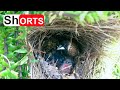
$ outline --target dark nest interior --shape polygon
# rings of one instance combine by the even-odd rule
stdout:
[[[108,44],[112,39],[113,41],[118,33],[116,33],[117,29],[116,25],[117,26],[119,25],[119,21],[115,19],[111,19],[108,21],[104,22],[102,21],[98,23],[100,24],[91,25],[87,25],[84,27],[79,24],[73,20],[69,19],[54,19],[52,23],[43,27],[33,27],[31,31],[29,32],[28,37],[28,42],[30,47],[32,47],[33,57],[39,61],[30,63],[31,74],[31,78],[36,79],[83,79],[90,78],[92,77],[94,68],[99,57],[103,52],[102,47],[106,47],[105,46],[106,41]],[[61,58],[60,54],[56,52],[59,46],[65,44],[63,45],[67,44],[69,48],[66,49],[66,52],[62,53],[62,56]],[[64,62],[67,58],[68,59],[72,61],[72,67],[65,70],[62,66]],[[50,59],[49,57],[53,57],[52,56],[49,55],[56,55],[57,59],[58,60],[54,60],[55,58]],[[63,57],[66,57],[62,59],[60,59]],[[62,61],[60,63],[59,59]],[[31,58],[28,59],[31,60]],[[57,55],[58,54],[58,58]]]

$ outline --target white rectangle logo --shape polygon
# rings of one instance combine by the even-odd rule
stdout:
[[[20,26],[19,21],[19,16],[21,15],[8,14],[9,15],[4,15],[3,18],[3,24],[6,26]]]
[[[38,14],[22,14],[18,15],[14,14],[10,14],[6,15],[3,15],[3,22],[4,26],[44,26],[44,15]]]

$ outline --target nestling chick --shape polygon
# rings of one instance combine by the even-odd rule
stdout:
[[[62,64],[65,59],[65,56],[62,55],[60,50],[55,50],[57,51],[54,51],[50,53],[45,55],[45,57],[44,57],[47,62],[51,63],[52,62],[56,63],[56,66],[59,68]]]
[[[76,57],[74,56],[78,55],[78,49],[76,45],[74,45],[76,44],[67,40],[66,41],[62,41],[60,45],[58,46],[57,50],[61,50],[59,49],[63,50],[63,54],[69,56]]]
[[[72,72],[73,66],[74,68],[74,63],[72,59],[70,58],[66,58],[65,60],[59,69],[61,72],[61,73],[66,75],[67,74],[71,74]]]

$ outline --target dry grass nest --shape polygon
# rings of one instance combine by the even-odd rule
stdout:
[[[118,33],[120,29],[119,26],[120,23],[118,19],[110,19],[107,21],[101,21],[97,24],[92,25],[88,24],[84,27],[79,24],[73,20],[71,19],[54,19],[51,24],[46,25],[43,27],[33,27],[31,31],[28,34],[28,38],[29,46],[32,47],[32,51],[41,53],[42,57],[42,58],[39,59],[38,62],[30,63],[31,73],[31,78],[38,79],[59,79],[63,78],[78,79],[83,79],[90,78],[92,77],[94,68],[99,57],[103,52],[102,48],[105,47],[106,43],[110,43],[110,42],[118,37],[119,33]],[[59,42],[63,40],[72,40],[72,42],[74,42],[78,48],[77,49],[79,53],[75,58],[74,61],[75,59],[76,64],[72,74],[68,76],[64,76],[63,74],[59,73],[59,70],[55,67],[51,65],[48,64],[44,59],[44,54],[50,51],[48,50],[50,49],[54,49]],[[31,56],[29,59],[31,60]]]

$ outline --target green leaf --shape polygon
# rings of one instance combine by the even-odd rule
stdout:
[[[23,14],[25,12],[23,11],[20,11],[16,12],[16,14]]]
[[[41,14],[46,11],[32,11],[29,13],[34,14]]]
[[[4,67],[8,67],[9,65],[6,61],[2,60],[2,64]]]
[[[74,11],[74,15],[75,13],[76,15],[81,13],[83,11]]]
[[[9,58],[14,58],[14,54],[15,53],[11,52],[7,55],[8,57]]]
[[[1,14],[3,11],[0,11]]]
[[[45,16],[44,20],[45,18],[45,24],[48,24],[49,22],[49,17],[47,16]]]
[[[4,50],[2,50],[3,48],[4,47],[0,46],[0,54],[4,54]]]
[[[19,53],[27,53],[27,50],[25,49],[17,49],[19,50],[15,50],[14,52]]]
[[[107,20],[108,18],[107,14],[109,14],[105,11],[96,11],[101,20]]]
[[[6,14],[14,14],[14,11],[7,11]]]
[[[3,70],[3,67],[1,63],[0,66],[0,71]]]
[[[85,11],[79,16],[80,18],[80,22],[85,22],[85,18],[88,12],[89,11]]]
[[[86,17],[87,22],[91,24],[95,22],[93,16],[92,18],[92,14],[90,12]]]
[[[3,77],[7,79],[17,79],[18,77],[18,72],[16,72],[12,70],[10,72],[10,69],[7,69],[1,72],[0,73],[0,77]]]
[[[67,13],[72,13],[74,11],[64,11]]]
[[[28,59],[28,56],[26,54],[22,59],[11,66],[11,69],[15,69],[17,66],[22,65],[26,63]]]
[[[15,69],[18,65],[19,64],[15,63],[11,65],[10,70],[11,70]]]
[[[3,21],[3,16],[4,15],[0,14],[0,23],[4,22]]]
[[[108,16],[108,15],[110,11],[105,11],[104,10],[103,15]]]
[[[7,70],[4,70],[0,72],[0,76],[4,77],[8,75],[9,71],[9,69],[5,69]]]
[[[20,35],[15,39],[18,40],[24,40],[25,39],[27,35],[27,31],[25,29],[23,33],[20,34],[22,35]]]
[[[29,61],[32,63],[40,62],[38,61],[40,60],[33,59]]]
[[[103,11],[96,11],[96,12],[100,18],[101,17],[103,16]]]
[[[9,77],[13,79],[18,79],[18,72],[16,72],[12,70],[9,72]]]
[[[26,63],[28,59],[28,56],[24,56],[20,61],[19,65],[22,65]]]
[[[30,14],[34,14],[34,11],[30,11]]]
[[[54,15],[50,17],[49,22],[50,24],[57,16],[58,15]]]
[[[20,26],[19,28],[20,29],[18,30],[23,32],[25,29],[25,27],[24,26]]]
[[[92,15],[92,16],[97,23],[100,19],[96,12],[91,13]]]
[[[74,17],[74,18],[78,23],[80,19],[79,17]]]
[[[15,39],[18,40],[24,40],[26,38],[27,34],[27,29],[29,28],[25,27],[19,27],[19,32],[20,30],[19,36]]]
[[[9,44],[9,48],[15,48],[17,47],[11,43]],[[14,50],[15,49],[13,49],[13,50]]]
[[[82,11],[63,11],[66,13],[76,15],[80,14]]]

